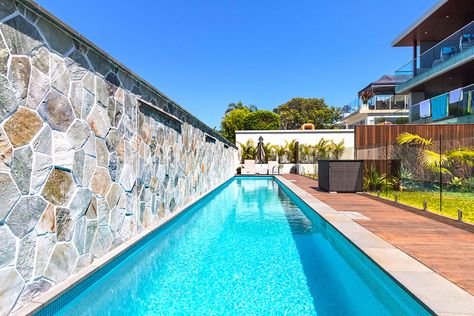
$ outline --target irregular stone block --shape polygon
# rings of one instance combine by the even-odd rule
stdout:
[[[62,281],[69,277],[73,270],[78,259],[79,255],[76,249],[73,244],[69,243],[57,243],[51,255],[51,258],[44,273],[44,276],[53,281],[57,283]]]
[[[125,209],[121,209],[117,207],[113,207],[111,211],[110,222],[110,228],[114,236],[118,235],[120,230],[122,227],[125,216]]]
[[[91,49],[87,52],[87,56],[95,71],[99,73],[104,76],[109,72],[110,68],[110,64],[103,56],[98,54],[98,53]]]
[[[121,186],[117,183],[112,183],[112,184],[106,196],[107,204],[108,202],[109,207],[113,208],[114,207],[117,205],[121,196],[124,192]]]
[[[18,271],[26,281],[29,281],[33,275],[34,259],[36,243],[36,235],[33,231],[25,236],[20,242],[18,254],[18,258],[16,266]]]
[[[33,229],[35,225],[43,213],[47,205],[47,202],[39,196],[24,196],[20,198],[20,199],[12,210],[6,221],[11,230],[18,238],[22,238]]]
[[[74,151],[69,142],[65,134],[55,131],[54,130],[52,139],[53,141],[53,162],[56,167],[67,170],[71,170],[73,166],[74,158]]]
[[[38,107],[40,103],[43,99],[50,88],[50,80],[48,76],[33,67],[31,71],[31,76],[30,85],[28,91],[28,95],[26,105],[28,108],[35,109]]]
[[[95,238],[97,231],[98,227],[98,223],[97,220],[87,220],[87,225],[86,238],[84,250],[84,253],[86,253],[90,252],[92,244]]]
[[[55,168],[50,174],[44,186],[41,195],[48,201],[54,205],[58,206],[62,206],[67,205],[68,202],[75,189],[74,181],[73,181],[71,173],[60,169]]]
[[[32,52],[32,65],[44,74],[48,75],[49,77],[50,63],[50,58],[49,51],[46,47],[42,46]]]
[[[105,198],[100,196],[98,197],[97,198],[97,209],[98,225],[101,226],[108,226],[109,224],[110,213],[110,209]]]
[[[90,185],[91,188],[94,193],[103,196],[107,193],[112,182],[111,181],[108,171],[108,169],[103,167],[97,167],[92,178]]]
[[[51,54],[50,64],[51,78],[51,86],[56,89],[64,95],[68,95],[70,84],[70,78],[64,60],[59,56],[55,54]]]
[[[87,121],[92,130],[98,138],[105,138],[108,132],[111,127],[110,121],[109,120],[105,109],[95,104],[87,118]]]
[[[97,199],[95,195],[92,198],[88,208],[85,215],[86,215],[86,219],[97,219]]]
[[[91,134],[88,139],[84,145],[83,150],[84,148],[84,153],[92,157],[96,157],[95,136],[95,134]]]
[[[93,194],[92,193],[89,189],[85,188],[78,188],[74,196],[71,201],[69,207],[71,211],[71,216],[73,220],[77,220],[78,218],[84,216],[91,202]]]
[[[81,120],[76,120],[70,128],[68,129],[67,134],[68,139],[70,144],[71,144],[73,149],[80,149],[85,143],[88,139],[90,134],[91,134],[90,128],[88,127],[87,123]]]
[[[36,48],[42,45],[43,41],[37,29],[30,23],[24,18],[20,15],[19,15],[1,24],[0,25],[0,29],[10,50],[13,55],[28,55]]]
[[[96,163],[96,159],[97,158],[86,155],[84,158],[84,166],[83,181],[82,186],[87,187],[85,186],[89,186],[96,169],[97,165]]]
[[[41,131],[32,143],[33,149],[36,152],[42,153],[48,155],[52,156],[52,132],[51,128],[47,125],[46,124]]]
[[[17,111],[5,122],[4,127],[5,132],[8,136],[12,145],[15,147],[20,147],[29,143],[38,132],[39,132],[43,125],[43,122],[39,116],[33,111],[29,110],[25,108],[21,108]]]
[[[106,108],[108,99],[107,86],[104,80],[97,76],[95,76],[95,85],[96,89],[95,91],[96,101],[104,108]]]
[[[83,102],[82,106],[81,115],[82,119],[87,119],[87,118],[91,111],[95,103],[95,99],[94,95],[90,92],[86,90],[84,90],[83,98]]]
[[[52,164],[53,162],[52,157],[39,153],[35,153],[34,155],[32,172],[31,189],[31,193],[38,193],[45,182],[52,168]]]
[[[44,279],[40,279],[28,284],[26,284],[17,303],[16,302],[15,309],[18,305],[18,307],[23,306],[29,303],[39,296],[44,293],[51,288],[52,284],[52,283]]]
[[[23,288],[25,283],[23,279],[16,269],[12,267],[0,269],[0,284],[2,284],[2,287],[0,287],[0,314],[5,315],[9,314],[18,298]]]
[[[71,80],[75,81],[82,80],[88,72],[90,68],[87,59],[81,52],[76,49],[65,59],[66,66],[69,71],[70,76]]]
[[[85,155],[84,150],[80,150],[75,152],[74,155],[72,173],[77,186],[83,186],[84,169]]]
[[[91,94],[94,95],[95,91],[95,77],[93,73],[92,72],[88,72],[82,80],[83,85],[86,90]]]
[[[96,233],[90,250],[93,255],[97,258],[99,258],[108,252],[112,244],[114,238],[108,226],[99,226]]]
[[[47,234],[48,235],[38,236],[37,240],[36,255],[36,259],[34,271],[34,277],[37,278],[43,276],[45,269],[47,265],[53,249],[57,241],[56,237],[55,235]]]
[[[106,142],[107,148],[109,152],[113,152],[116,150],[120,139],[118,134],[117,129],[113,128],[111,129],[110,129],[106,137]]]
[[[0,90],[0,104],[3,106],[0,106],[0,123],[6,118],[12,114],[17,110],[18,106],[14,92],[7,78],[0,74],[0,87],[2,87]]]
[[[126,192],[131,192],[134,186],[136,179],[135,171],[134,170],[130,165],[126,164],[124,164],[123,169],[121,173],[120,179],[120,183]]]
[[[76,221],[75,225],[74,230],[73,242],[80,255],[84,254],[86,236],[87,234],[87,226],[86,219],[84,216],[82,217]]]
[[[63,55],[70,51],[74,46],[72,39],[69,35],[52,24],[48,21],[42,18],[40,18],[36,24],[45,38],[51,48],[56,51]]]
[[[0,74],[4,75],[5,77],[7,74],[8,68],[8,64],[7,64],[9,56],[10,56],[8,49],[2,38],[0,38]]]
[[[0,19],[2,19],[15,12],[16,8],[14,4],[13,0],[4,0],[0,1]]]
[[[74,121],[75,117],[72,107],[68,99],[63,95],[56,91],[52,90],[48,93],[45,99],[41,104],[38,109],[39,114],[47,124],[49,124],[51,128],[58,131],[65,132]]]
[[[96,149],[97,165],[103,167],[107,167],[108,165],[109,153],[107,148],[106,143],[103,139],[97,138],[96,139]]]
[[[31,69],[31,65],[28,57],[20,56],[13,56],[10,64],[9,79],[12,85],[17,101],[19,105],[26,105],[26,98],[28,94],[28,90],[30,79]]]
[[[42,215],[35,227],[35,229],[38,235],[41,235],[49,233],[55,233],[56,231],[56,220],[54,207],[52,204],[48,204],[48,205]]]
[[[16,251],[17,249],[16,240],[12,232],[8,229],[6,225],[0,225],[0,238],[2,245],[0,248],[0,268],[13,265],[15,261]]]
[[[13,155],[11,169],[11,174],[15,182],[22,193],[23,194],[28,194],[30,190],[32,167],[33,152],[30,146],[25,146],[14,150]]]
[[[75,81],[71,82],[70,94],[69,95],[70,99],[75,115],[77,118],[81,118],[82,112],[82,107],[84,94],[84,90],[81,82],[79,81]]]
[[[70,210],[67,208],[61,207],[57,207],[56,210],[56,236],[58,241],[71,241],[73,234],[73,228],[74,222]]]
[[[0,173],[0,201],[2,201],[0,204],[0,223],[2,223],[18,199],[20,198],[21,194],[12,179],[8,173]]]
[[[76,273],[80,271],[90,265],[93,261],[93,256],[90,254],[84,254],[80,256],[78,260],[75,268],[74,273]]]

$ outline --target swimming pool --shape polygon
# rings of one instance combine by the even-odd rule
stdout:
[[[405,291],[330,225],[283,185],[268,177],[239,177],[231,180],[191,207],[182,214],[45,308],[38,314],[77,315],[159,315],[182,314],[206,315],[237,314],[245,315],[280,314],[303,315],[377,315],[430,314],[421,304]]]

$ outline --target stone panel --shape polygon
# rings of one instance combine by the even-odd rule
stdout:
[[[27,108],[36,109],[44,98],[50,87],[50,81],[49,76],[43,73],[37,69],[33,67],[31,71],[31,75],[30,84],[28,91],[28,95],[26,103]]]
[[[13,155],[12,161],[11,172],[13,178],[16,184],[22,193],[23,194],[28,194],[30,190],[32,167],[33,153],[31,147],[28,145],[14,150]]]
[[[0,270],[0,284],[2,284],[2,287],[0,287],[0,315],[6,315],[10,312],[14,305],[24,286],[25,282],[15,268],[5,268]]]
[[[16,99],[15,94],[7,78],[0,74],[0,87],[2,87],[0,90],[0,104],[2,105],[0,108],[0,123],[17,110],[18,106]]]
[[[0,228],[0,238],[2,245],[0,248],[0,268],[13,265],[15,261],[16,250],[17,246],[15,237],[12,232],[8,229],[6,225],[2,225]]]
[[[38,112],[45,122],[49,124],[51,128],[58,131],[65,132],[74,121],[75,117],[72,107],[68,98],[56,91],[52,90],[47,94],[45,99],[38,108]]]
[[[16,186],[13,180],[8,173],[0,173],[0,200],[3,203],[0,203],[0,223],[3,223],[6,217],[16,202],[20,197],[21,193]]]
[[[50,174],[44,186],[41,195],[48,201],[54,205],[61,206],[67,204],[75,189],[74,182],[71,173],[60,169],[55,168]]]
[[[8,217],[6,222],[15,236],[21,239],[22,238],[33,229],[35,225],[41,216],[47,205],[47,202],[39,196],[22,196],[13,209]]]
[[[106,110],[98,105],[94,105],[94,106],[88,116],[87,121],[96,136],[101,138],[105,138],[111,126],[110,122],[108,118]]]
[[[51,258],[44,273],[45,277],[55,282],[60,282],[66,279],[73,271],[77,260],[79,255],[76,249],[73,244],[69,243],[57,243],[51,255]]]
[[[43,41],[37,29],[30,23],[26,19],[21,16],[17,16],[7,21],[4,23],[0,24],[0,29],[2,32],[8,47],[9,47],[11,53],[15,55],[28,55],[36,48],[42,45]]]
[[[33,111],[29,110],[25,108],[20,108],[17,112],[6,121],[4,125],[4,129],[10,140],[11,144],[15,147],[20,147],[29,143],[30,143],[34,136],[39,132],[43,125],[43,122],[39,116]]]
[[[20,105],[25,105],[28,92],[29,83],[30,83],[31,66],[29,58],[24,56],[12,56],[10,64],[9,79],[11,83],[17,99],[17,103]]]
[[[74,47],[74,44],[70,36],[69,36],[63,31],[59,29],[54,26],[49,22],[42,18],[41,17],[37,23],[38,27],[47,41],[50,47],[54,50],[62,54],[66,53]]]

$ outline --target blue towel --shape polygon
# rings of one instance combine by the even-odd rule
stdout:
[[[448,94],[444,94],[431,99],[432,111],[432,120],[435,121],[443,118],[447,116],[448,116]]]

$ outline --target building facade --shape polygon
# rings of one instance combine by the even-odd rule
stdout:
[[[412,47],[413,51],[412,60],[396,71],[396,93],[407,94],[410,107],[410,122],[416,124],[441,124],[474,123],[473,103],[474,77],[474,6],[472,0],[441,0],[398,37],[392,44],[395,47]]]

